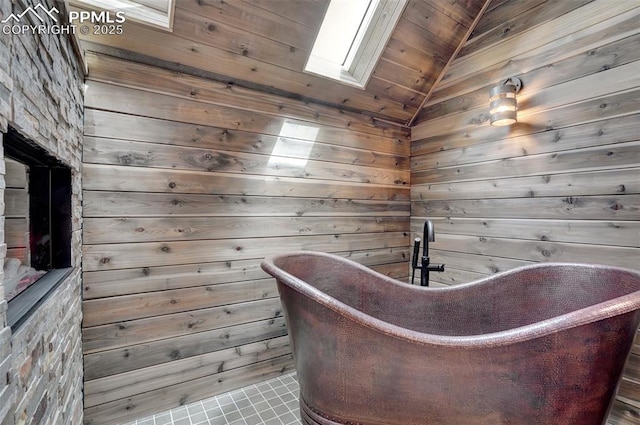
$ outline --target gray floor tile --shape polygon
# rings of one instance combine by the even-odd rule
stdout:
[[[263,424],[263,420],[259,415],[255,414],[256,415],[252,415],[245,418],[245,421],[247,425],[256,425]]]
[[[208,418],[205,412],[203,411],[190,415],[190,419],[192,423],[196,424],[201,422],[205,422],[209,419]]]
[[[299,416],[299,404],[298,399],[299,389],[296,374],[290,374],[214,397],[200,401],[149,417],[141,418],[125,425],[302,425]]]
[[[224,414],[221,407],[216,407],[205,411],[209,419],[217,418],[218,417],[222,417]]]
[[[242,419],[242,416],[238,410],[225,414],[225,417],[229,423]]]

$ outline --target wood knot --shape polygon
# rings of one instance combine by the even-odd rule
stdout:
[[[624,208],[622,204],[618,203],[616,203],[611,206],[611,209],[615,211],[620,210],[622,210]]]

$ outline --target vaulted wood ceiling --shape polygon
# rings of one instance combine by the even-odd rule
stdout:
[[[105,53],[237,85],[331,106],[354,112],[360,112],[385,121],[406,125],[413,117],[483,6],[486,0],[410,0],[365,90],[351,87],[307,73],[303,69],[328,4],[328,0],[176,0],[173,33],[130,22],[125,22],[124,35],[101,35],[89,34],[81,36],[83,49]]]

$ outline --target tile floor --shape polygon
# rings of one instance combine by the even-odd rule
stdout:
[[[292,373],[211,398],[128,423],[125,425],[256,425],[260,424],[269,425],[300,425],[299,404],[299,388],[295,373]]]

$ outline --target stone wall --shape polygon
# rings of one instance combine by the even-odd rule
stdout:
[[[83,68],[75,52],[70,36],[27,32],[15,34],[1,29],[5,24],[0,23],[0,142],[9,125],[26,138],[34,142],[71,167],[73,188],[72,203],[74,213],[72,246],[73,270],[69,276],[26,322],[13,332],[7,327],[6,316],[7,304],[5,291],[0,283],[0,424],[80,424],[82,420],[82,353],[80,328],[81,312],[80,256],[81,252],[81,197],[80,182],[83,123]],[[64,4],[51,1],[15,0],[0,2],[0,22],[12,13],[17,14],[40,3],[48,9],[55,6],[65,15]],[[3,230],[0,234],[0,265],[5,260],[6,248]],[[0,192],[4,191],[4,160],[0,164]],[[28,13],[21,18],[22,23],[35,19]],[[0,205],[0,215],[4,215],[4,200]],[[0,228],[4,230],[4,218],[0,217]],[[5,158],[0,148],[0,159]]]

